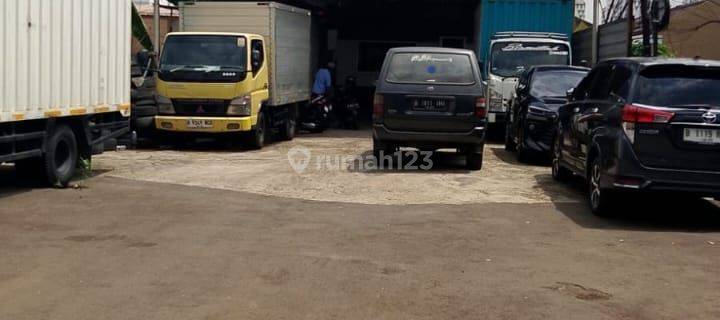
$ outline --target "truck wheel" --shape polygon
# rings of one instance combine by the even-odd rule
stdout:
[[[75,135],[71,129],[65,125],[58,125],[46,143],[45,148],[45,153],[42,160],[45,181],[52,186],[62,188],[67,187],[75,172],[77,166],[78,156],[78,148]]]
[[[280,129],[280,139],[284,141],[289,141],[294,139],[296,131],[296,120],[294,116],[290,115],[283,123],[282,127]]]
[[[257,123],[250,134],[249,139],[249,147],[255,150],[258,150],[263,148],[265,144],[266,132],[267,126],[264,113],[258,113]]]

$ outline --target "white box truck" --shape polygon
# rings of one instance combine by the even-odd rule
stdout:
[[[155,122],[156,128],[167,133],[244,134],[250,147],[262,149],[267,131],[278,130],[283,140],[293,139],[296,129],[298,105],[310,100],[311,78],[311,13],[306,10],[273,2],[185,2],[180,4],[180,32],[168,34],[160,58],[157,79],[158,115]]]
[[[2,0],[0,13],[0,163],[14,163],[21,177],[41,178],[51,185],[66,186],[73,176],[79,163],[89,161],[94,151],[106,141],[128,132],[130,105],[130,80],[131,0],[74,1],[70,0]]]

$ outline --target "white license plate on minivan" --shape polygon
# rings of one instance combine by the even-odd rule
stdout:
[[[208,129],[213,128],[213,120],[193,119],[188,119],[187,122],[187,127],[191,129]]]
[[[720,144],[720,130],[716,129],[694,128],[685,128],[683,140],[687,142],[690,142],[706,144]]]

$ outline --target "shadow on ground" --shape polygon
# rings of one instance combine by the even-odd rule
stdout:
[[[12,165],[0,165],[0,199],[27,192],[37,189],[49,188],[49,186],[38,178],[27,178],[19,176]],[[109,171],[110,170],[96,170],[98,169],[92,171],[89,175],[85,174],[79,174],[73,178],[70,185],[82,186],[84,180],[99,176]]]
[[[394,154],[388,158],[384,165],[380,166],[373,156],[372,151],[367,151],[358,156],[348,165],[347,171],[368,174],[397,173],[424,173],[435,174],[439,173],[456,174],[467,174],[472,172],[466,168],[465,157],[456,153],[450,152],[444,152],[436,151],[426,159],[424,153],[413,150],[403,150]]]
[[[670,231],[677,232],[720,232],[720,203],[706,199],[689,197],[671,193],[661,194],[628,194],[610,217],[599,217],[592,214],[587,203],[586,184],[583,179],[577,178],[565,183],[554,181],[550,175],[539,175],[537,185],[544,189],[548,195],[557,195],[557,187],[566,188],[576,196],[581,202],[569,202],[556,198],[551,198],[556,210],[581,227],[593,229],[662,232]]]
[[[503,146],[490,148],[491,150],[496,157],[503,162],[513,165],[518,166],[534,166],[549,167],[551,164],[551,160],[548,158],[538,154],[530,157],[526,162],[522,162],[518,161],[516,153],[505,150]]]

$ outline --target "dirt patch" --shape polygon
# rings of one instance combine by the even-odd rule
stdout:
[[[220,146],[202,143],[183,150],[136,150],[107,153],[95,158],[93,165],[97,170],[109,170],[106,175],[129,179],[250,192],[259,194],[311,200],[372,204],[401,204],[519,203],[575,202],[581,197],[578,191],[553,181],[548,166],[520,164],[514,160],[514,155],[503,150],[500,144],[486,144],[484,166],[481,171],[469,171],[464,168],[464,159],[451,153],[441,153],[432,157],[433,165],[431,170],[381,169],[366,165],[371,153],[372,141],[370,131],[348,131],[336,130],[320,135],[302,135],[293,141],[273,144],[260,151],[227,150]],[[298,162],[297,157],[309,157],[303,171],[299,173],[294,170],[289,157]]]

